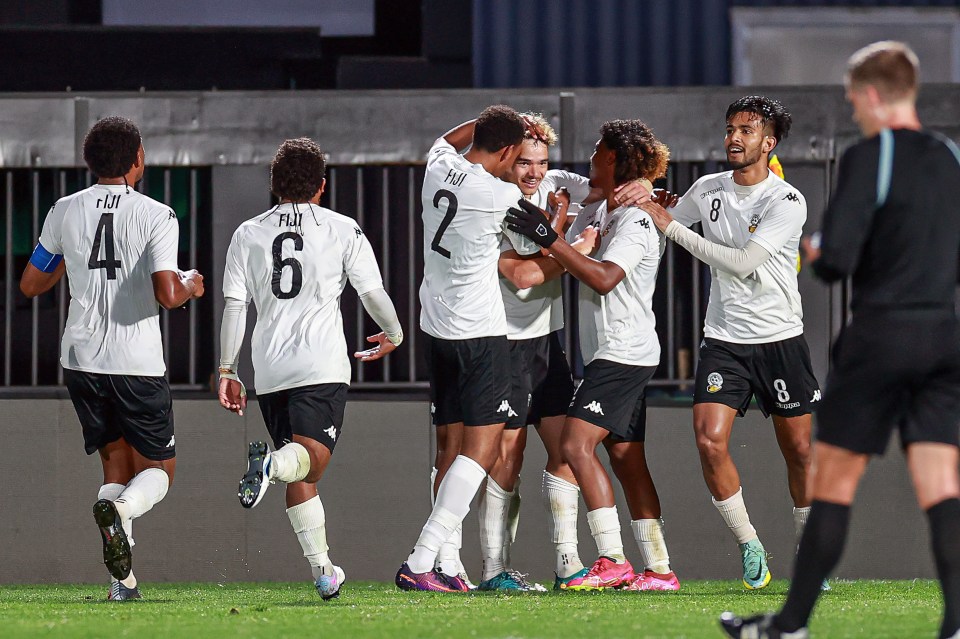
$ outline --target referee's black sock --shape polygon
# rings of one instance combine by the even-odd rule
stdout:
[[[939,637],[943,639],[954,636],[960,628],[960,498],[949,498],[938,503],[927,510],[931,531],[931,542],[938,574],[942,589],[944,601],[944,618]]]
[[[799,547],[787,600],[775,620],[776,627],[785,632],[793,632],[806,626],[820,593],[823,580],[827,578],[840,559],[848,530],[850,506],[814,500]]]

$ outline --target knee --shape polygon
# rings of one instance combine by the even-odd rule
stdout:
[[[797,439],[790,442],[786,455],[788,463],[803,469],[809,469],[812,455],[812,447],[809,439]]]
[[[565,439],[561,445],[561,453],[564,461],[572,467],[576,467],[581,465],[591,456],[593,451],[589,449],[584,443],[571,439]]]
[[[696,443],[701,458],[703,462],[709,465],[715,465],[729,455],[727,443],[719,434],[716,429],[712,429],[708,426],[698,426],[696,429]]]

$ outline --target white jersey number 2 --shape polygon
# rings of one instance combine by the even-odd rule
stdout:
[[[443,219],[431,243],[431,249],[449,259],[452,257],[450,251],[439,245],[444,233],[457,213],[458,201],[455,194],[445,189],[440,189],[435,195],[433,199],[433,206],[439,210],[440,200],[447,199],[447,208]]]

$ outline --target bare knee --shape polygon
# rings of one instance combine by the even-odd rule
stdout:
[[[729,456],[728,445],[726,438],[722,434],[721,429],[707,425],[696,425],[696,443],[701,459],[704,464],[712,467],[718,465]]]
[[[584,442],[570,438],[563,441],[561,445],[561,451],[563,458],[570,466],[575,468],[584,464],[593,456],[594,450]]]

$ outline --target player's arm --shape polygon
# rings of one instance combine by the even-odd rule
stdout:
[[[599,261],[581,254],[546,224],[541,210],[525,200],[521,200],[519,209],[511,208],[506,218],[507,227],[549,250],[553,258],[576,278],[602,295],[608,294],[626,275],[622,267],[612,262]]]
[[[246,390],[238,375],[239,354],[244,339],[248,306],[247,300],[226,295],[221,327],[218,396],[221,406],[230,411],[242,416],[247,402]]]
[[[736,248],[709,241],[677,221],[661,206],[652,200],[639,206],[650,215],[658,229],[667,237],[710,266],[731,274],[739,278],[744,278],[752,273],[773,255],[762,244],[751,240],[744,248]]]
[[[41,243],[38,243],[22,275],[20,282],[20,289],[27,298],[32,298],[48,291],[60,280],[65,271],[65,264],[62,259],[62,255],[54,254],[46,250]]]
[[[376,345],[368,349],[354,353],[354,357],[363,362],[374,361],[382,358],[397,348],[403,342],[403,333],[399,319],[393,303],[383,286],[382,277],[371,245],[358,226],[350,230],[351,243],[347,248],[344,257],[344,269],[351,284],[358,293],[365,310],[381,329],[380,333],[367,337],[367,341]]]
[[[180,307],[191,299],[200,297],[204,294],[203,277],[195,270],[181,272],[177,265],[177,254],[179,242],[179,227],[176,216],[171,209],[165,208],[153,214],[150,236],[146,249],[146,255],[149,261],[155,298],[160,305],[168,310]]]
[[[468,147],[472,142],[476,119],[472,119],[457,126],[443,134],[442,138],[458,152]]]
[[[806,257],[814,272],[820,279],[828,283],[840,280],[852,274],[856,267],[864,244],[869,235],[875,212],[882,204],[878,187],[880,148],[880,140],[872,140],[852,147],[842,157],[839,168],[837,188],[825,212],[818,252],[813,254],[809,240],[804,243]]]
[[[498,263],[499,272],[521,290],[536,286],[560,277],[566,270],[560,262],[552,256],[537,255],[524,257],[519,255],[515,250],[511,249],[501,253]],[[595,249],[596,231],[593,227],[587,227],[570,245],[574,250],[583,255],[589,255]]]
[[[203,277],[195,270],[190,270],[185,272],[164,270],[152,273],[152,281],[156,300],[163,308],[170,310],[181,306],[191,299],[199,298],[204,294]]]

